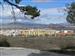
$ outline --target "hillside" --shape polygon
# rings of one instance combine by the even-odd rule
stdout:
[[[71,25],[63,24],[65,23],[59,24],[39,24],[26,22],[24,23],[20,22],[16,22],[14,23],[10,23],[4,24],[0,24],[0,28],[5,29],[22,29],[31,28],[35,29],[40,28],[46,28],[59,30],[65,29],[70,30],[75,30],[75,26]]]

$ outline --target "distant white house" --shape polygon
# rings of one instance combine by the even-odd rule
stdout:
[[[8,35],[13,35],[14,36],[19,34],[20,32],[17,30],[13,30],[15,29],[9,30],[10,29],[5,30],[1,29],[3,30],[0,30],[0,34],[3,35],[10,36]]]

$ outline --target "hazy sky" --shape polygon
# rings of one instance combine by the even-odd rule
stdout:
[[[24,6],[28,5],[35,6],[40,10],[41,10],[40,14],[41,12],[41,15],[33,20],[30,19],[28,15],[28,19],[24,18],[22,12],[21,14],[17,8],[14,8],[15,10],[16,15],[15,15],[18,20],[16,21],[23,22],[28,22],[39,23],[44,24],[57,23],[66,23],[67,21],[66,22],[66,17],[67,13],[66,15],[64,9],[67,4],[72,2],[73,1],[75,0],[24,0],[20,3],[21,7],[23,5]],[[4,23],[3,22],[5,23],[14,21],[12,20],[13,18],[11,12],[12,11],[11,6],[7,5],[8,4],[3,4],[4,6],[4,10],[0,4],[0,13],[1,11],[0,16],[0,23]]]

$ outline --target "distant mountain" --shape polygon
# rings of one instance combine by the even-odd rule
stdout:
[[[25,28],[23,29],[28,28],[48,28],[48,25],[44,24],[38,24],[26,22],[24,23],[20,22],[17,22],[13,23],[9,23],[0,25],[0,28],[11,28],[9,29],[14,28],[14,29],[17,28],[15,29],[23,28],[21,29]]]
[[[13,23],[2,24],[1,23],[0,28],[4,29],[2,28],[9,29],[21,29],[34,28],[34,29],[37,28],[47,28],[52,29],[61,30],[65,29],[66,31],[66,29],[71,30],[75,30],[75,26],[70,25],[62,23],[60,24],[39,24],[27,22],[21,23],[23,22],[17,22]]]
[[[64,29],[66,27],[60,24],[49,24],[49,28],[60,30],[58,29]]]
[[[61,29],[68,30],[75,30],[75,26],[68,24],[61,23],[59,24],[49,24],[49,28],[55,29],[58,30],[63,30]]]

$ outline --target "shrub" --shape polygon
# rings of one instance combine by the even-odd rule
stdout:
[[[2,39],[0,42],[0,47],[10,47],[10,45],[7,41],[6,39]]]
[[[68,49],[75,49],[75,46],[67,46],[63,48],[60,48],[65,50]]]

